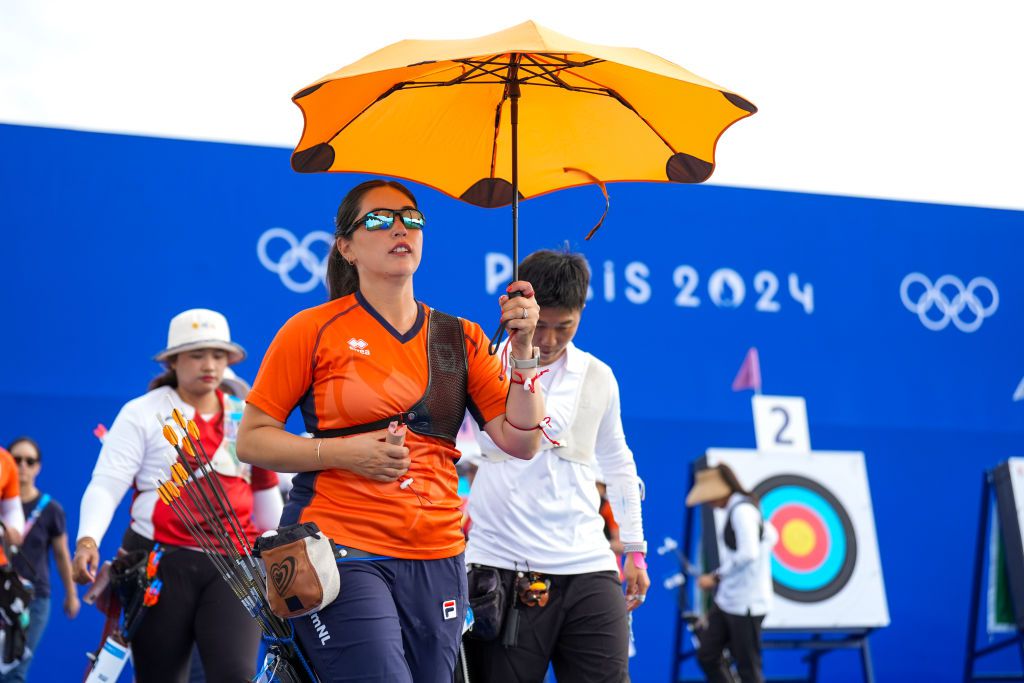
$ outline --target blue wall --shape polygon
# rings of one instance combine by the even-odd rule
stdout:
[[[754,447],[749,393],[732,393],[729,385],[749,345],[759,347],[766,393],[806,396],[814,448],[865,451],[893,624],[872,639],[879,679],[957,680],[962,664],[981,471],[1023,451],[1024,405],[1010,399],[1024,372],[1019,340],[1024,316],[1020,255],[1024,252],[1024,213],[716,187],[629,184],[611,186],[611,213],[593,241],[582,241],[604,207],[594,187],[562,192],[522,204],[521,253],[568,242],[589,257],[595,273],[594,291],[576,341],[614,366],[621,384],[626,430],[648,489],[644,523],[651,542],[679,535],[687,465],[708,447]],[[39,484],[66,505],[72,539],[77,525],[78,503],[99,449],[91,429],[111,422],[122,402],[141,393],[159,369],[149,358],[163,346],[170,316],[198,305],[222,310],[251,357],[236,369],[251,380],[274,332],[296,310],[324,301],[325,290],[293,293],[257,257],[257,241],[266,230],[281,226],[300,238],[316,230],[330,231],[338,200],[360,177],[339,175],[301,176],[290,171],[286,150],[0,125],[0,220],[6,255],[0,298],[6,330],[0,342],[0,443],[24,432],[38,437],[46,456]],[[486,254],[508,252],[508,210],[480,210],[414,185],[428,220],[425,261],[415,280],[418,297],[492,328],[497,307],[486,287]],[[998,290],[999,307],[971,334],[954,327],[931,331],[900,300],[900,282],[910,273],[990,278]],[[636,681],[666,680],[670,669],[674,596],[659,584],[676,569],[667,559],[653,556],[651,599],[636,615]],[[33,676],[38,680],[65,680],[81,671],[99,636],[100,617],[85,607],[77,622],[69,622],[55,610]],[[852,653],[838,653],[823,660],[824,680],[855,680],[860,671]],[[723,267],[740,276],[747,294],[738,307],[722,302],[737,295],[726,286],[717,306],[710,290],[733,277]],[[775,312],[757,310],[756,277],[763,288],[778,280]],[[814,287],[811,312],[789,293],[789,274]],[[123,509],[102,547],[112,554],[126,520]],[[280,258],[283,241],[267,244],[270,260]],[[769,669],[792,664],[769,656]]]

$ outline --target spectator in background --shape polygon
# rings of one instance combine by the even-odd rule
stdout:
[[[69,620],[76,618],[80,607],[75,585],[72,580],[70,554],[67,540],[65,514],[60,504],[37,488],[36,480],[41,470],[41,450],[34,439],[24,436],[14,440],[8,448],[17,467],[20,495],[25,521],[21,542],[17,553],[12,553],[12,565],[19,576],[31,582],[33,590],[26,644],[30,654],[17,668],[0,677],[2,683],[22,682],[26,680],[29,668],[36,655],[40,641],[49,619],[51,591],[50,587],[49,560],[51,550],[65,592],[64,611]]]
[[[723,652],[727,647],[735,662],[742,683],[760,683],[764,681],[761,658],[761,625],[772,604],[771,549],[779,538],[777,532],[771,523],[763,518],[758,499],[741,485],[732,469],[723,463],[715,467],[697,471],[694,485],[686,498],[686,505],[691,507],[702,504],[725,510],[725,525],[722,530],[723,557],[717,570],[699,577],[697,586],[706,591],[714,591],[714,600],[707,616],[707,626],[701,632],[696,657],[709,683],[732,683],[734,679],[728,669]]]

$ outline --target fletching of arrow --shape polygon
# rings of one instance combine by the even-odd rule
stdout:
[[[162,433],[165,439],[173,446],[179,446],[179,441],[178,436],[174,429],[169,425],[164,425],[163,428]]]
[[[167,505],[171,505],[171,498],[168,493],[164,489],[163,484],[159,480],[153,477],[152,482],[161,500]]]

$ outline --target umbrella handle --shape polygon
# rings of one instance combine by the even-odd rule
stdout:
[[[500,323],[497,329],[490,339],[488,350],[489,355],[496,355],[498,349],[503,339],[505,331],[505,327],[504,323]],[[514,291],[508,294],[510,299],[522,296],[521,291]]]

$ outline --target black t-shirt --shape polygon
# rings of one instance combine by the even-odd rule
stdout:
[[[66,523],[64,511],[56,500],[50,499],[49,503],[42,509],[24,538],[18,554],[14,556],[12,563],[15,570],[22,577],[32,582],[35,596],[47,598],[50,594],[49,567],[49,550],[53,539],[66,532]],[[24,513],[27,526],[43,494],[41,494],[34,499],[23,503]]]

